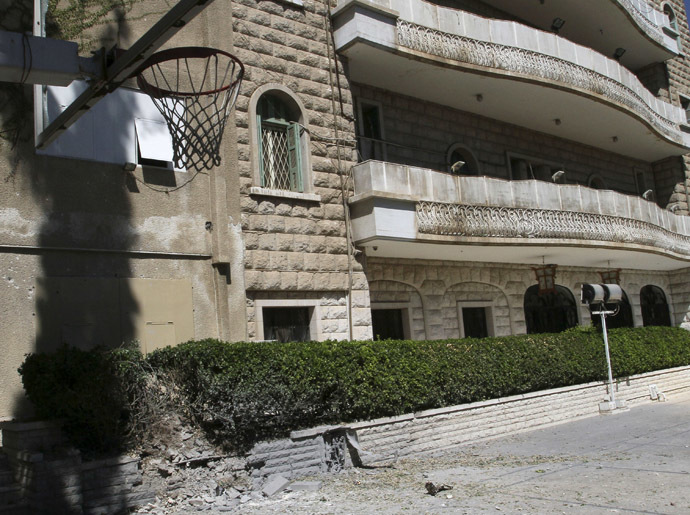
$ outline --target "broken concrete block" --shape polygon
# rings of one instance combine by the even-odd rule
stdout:
[[[265,496],[269,497],[283,490],[289,485],[290,481],[280,475],[271,476],[263,488],[262,492]]]
[[[157,468],[158,473],[163,477],[167,477],[171,476],[174,472],[174,469],[164,464],[160,464]]]
[[[225,488],[224,492],[228,499],[236,499],[240,497],[241,497],[242,493],[233,487],[230,487],[226,489]]]
[[[290,489],[294,491],[308,491],[312,492],[320,490],[322,483],[321,481],[298,481],[290,484]]]

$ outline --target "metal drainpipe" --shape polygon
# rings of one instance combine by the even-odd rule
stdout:
[[[337,166],[337,170],[340,180],[341,196],[344,212],[346,233],[348,272],[347,308],[348,312],[348,339],[353,340],[352,300],[353,282],[353,268],[352,261],[353,257],[351,239],[350,216],[343,173],[341,157],[341,152],[335,96],[335,86],[333,76],[333,66],[338,66],[335,57],[335,53],[332,43],[331,25],[330,21],[331,17],[331,7],[329,2],[325,20],[325,27],[327,43],[328,64],[329,76],[329,86],[331,90],[331,105],[333,117],[334,131],[334,135],[336,143]]]

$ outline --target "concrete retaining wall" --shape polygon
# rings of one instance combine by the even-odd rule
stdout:
[[[0,450],[7,458],[23,503],[31,513],[52,513],[77,514],[86,513],[95,515],[124,512],[135,506],[145,504],[154,499],[154,494],[142,487],[142,475],[139,469],[139,459],[125,456],[83,462],[80,452],[67,445],[58,424],[53,422],[40,421],[27,423],[2,423],[3,446]]]
[[[599,402],[609,399],[606,383],[595,382],[586,384],[431,410],[399,416],[336,426],[324,426],[291,433],[290,438],[257,444],[252,451],[248,460],[255,482],[277,474],[290,479],[310,474],[352,466],[353,462],[361,461],[369,464],[438,451],[486,439],[504,436],[599,414]],[[686,366],[619,379],[615,384],[617,399],[625,400],[629,407],[652,401],[649,386],[654,385],[667,396],[690,390],[690,367]]]

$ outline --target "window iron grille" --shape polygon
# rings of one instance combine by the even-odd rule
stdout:
[[[266,126],[262,126],[262,143],[263,175],[264,187],[272,189],[291,190],[290,171],[288,156],[288,148],[287,133],[285,128]]]

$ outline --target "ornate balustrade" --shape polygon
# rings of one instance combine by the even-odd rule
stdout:
[[[630,244],[652,247],[683,256],[690,256],[690,237],[672,232],[657,225],[644,221],[608,215],[556,210],[483,206],[421,201],[416,204],[416,219],[419,233],[446,236],[497,238],[555,239],[564,240],[595,241]]]
[[[642,30],[650,37],[660,44],[664,46],[664,38],[660,28],[643,13],[629,0],[617,0],[631,16]],[[651,5],[648,8],[653,9]]]
[[[664,117],[651,107],[633,90],[627,86],[593,70],[553,56],[526,49],[484,41],[445,32],[409,22],[399,18],[397,22],[397,32],[398,44],[409,49],[430,54],[459,62],[548,80],[603,96],[630,109],[652,125],[658,131],[672,141],[683,143],[683,138],[676,123]]]

